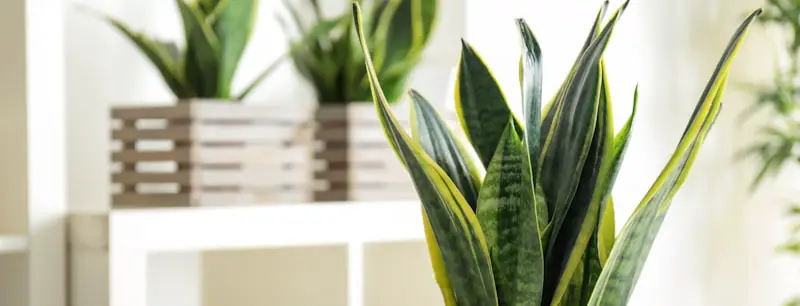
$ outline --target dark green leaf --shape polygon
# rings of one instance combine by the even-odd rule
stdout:
[[[537,168],[540,151],[540,137],[541,115],[542,81],[543,77],[542,66],[542,53],[539,45],[528,25],[521,19],[517,19],[517,23],[522,41],[522,61],[521,84],[522,88],[523,118],[525,122],[525,141],[531,164],[533,165],[532,174],[535,182],[538,177]]]
[[[599,30],[608,7],[608,1],[606,0],[598,12],[587,37],[584,45],[573,64],[568,76],[561,85],[554,96],[545,106],[543,110],[544,117],[542,121],[540,135],[549,136],[555,117],[555,112],[558,107],[553,107],[558,103],[564,103],[562,98],[565,88],[568,86],[572,79],[580,61],[593,40],[596,39]],[[540,147],[544,147],[547,137],[540,137]],[[542,160],[540,158],[538,167],[540,168]]]
[[[513,116],[499,86],[489,69],[472,47],[462,40],[462,51],[456,90],[456,104],[461,123],[465,131],[484,166],[488,166],[500,140],[502,133],[506,126],[508,117]],[[522,135],[520,124],[516,125],[518,134]]]
[[[613,125],[610,112],[610,102],[607,98],[607,90],[605,82],[605,73],[602,62],[598,65],[599,77],[596,87],[597,91],[594,96],[580,102],[589,104],[598,102],[596,119],[590,146],[585,160],[576,191],[566,214],[560,214],[556,209],[553,224],[553,229],[547,250],[546,265],[548,269],[545,275],[545,290],[549,290],[553,297],[546,295],[545,301],[559,306],[570,285],[576,283],[570,279],[576,275],[576,269],[581,265],[587,245],[597,225],[599,218],[600,201],[610,191],[610,187],[606,183],[606,178],[609,174],[609,162],[613,147]],[[577,288],[575,297],[580,301],[582,289]]]
[[[187,37],[187,45],[184,72],[187,82],[192,86],[198,98],[213,98],[217,97],[219,69],[219,47],[217,39],[212,30],[204,21],[196,8],[191,7],[183,0],[175,0],[177,2],[186,27]]]
[[[450,130],[446,123],[431,104],[416,91],[411,90],[410,95],[413,109],[411,123],[413,139],[417,140],[426,153],[437,163],[454,183],[474,212],[478,203],[478,192],[480,188],[481,177],[479,176],[482,171],[474,162]]]
[[[544,257],[542,246],[539,240],[539,227],[537,223],[535,198],[529,171],[530,167],[527,155],[515,130],[513,118],[509,117],[509,121],[487,171],[486,178],[480,192],[477,212],[479,221],[485,232],[490,254],[497,287],[499,305],[538,305],[541,299],[544,271],[543,261]]]
[[[568,210],[578,184],[583,167],[591,142],[597,114],[599,79],[599,69],[600,59],[610,38],[613,29],[626,5],[623,5],[614,15],[609,23],[579,61],[573,77],[564,89],[564,93],[555,104],[555,119],[544,144],[541,162],[541,176],[542,186],[547,199],[548,209],[555,224],[553,229],[554,233],[561,229],[558,218],[563,218]]]

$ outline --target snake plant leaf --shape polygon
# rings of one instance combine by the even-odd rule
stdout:
[[[365,39],[361,22],[361,11],[358,3],[354,1],[353,8],[354,21],[364,55],[374,99],[381,123],[390,143],[412,177],[419,195],[432,232],[434,240],[427,243],[437,243],[453,293],[459,305],[497,305],[497,295],[486,241],[477,218],[453,182],[435,162],[415,143],[405,133],[391,112],[388,102],[383,94],[376,72],[373,66]]]
[[[413,139],[417,141],[424,150],[443,170],[453,181],[474,212],[478,203],[478,193],[480,189],[481,175],[482,171],[470,157],[469,153],[464,151],[464,148],[450,130],[446,123],[431,104],[417,92],[411,89],[410,94],[412,105],[411,127]]]
[[[187,40],[184,74],[187,78],[187,82],[194,88],[199,96],[208,97],[215,97],[218,91],[219,53],[219,44],[213,31],[207,23],[205,23],[197,8],[190,7],[184,0],[176,0],[186,26]]]
[[[597,37],[608,7],[609,2],[606,0],[603,4],[598,12],[583,46],[576,59],[567,77],[557,90],[556,93],[548,103],[544,107],[543,112],[544,116],[540,130],[540,135],[549,135],[552,127],[555,116],[555,111],[558,107],[553,107],[556,102],[563,102],[562,98],[565,89],[569,84],[573,77],[578,64],[593,40]],[[540,137],[540,147],[545,146],[544,142],[548,139],[545,137]],[[541,168],[541,162],[538,167]]]
[[[527,23],[522,19],[517,19],[517,25],[519,29],[522,42],[521,85],[522,91],[523,115],[525,135],[524,139],[531,164],[535,165],[538,161],[540,150],[540,145],[541,107],[543,74],[542,67],[542,54],[541,49],[536,39]],[[539,177],[536,172],[538,167],[532,167],[531,175],[535,178]]]
[[[414,36],[413,44],[414,48],[417,52],[422,52],[423,47],[430,39],[434,31],[438,14],[438,0],[415,0],[412,4],[411,15],[417,17],[412,20],[412,28]]]
[[[610,195],[609,198],[602,209],[596,237],[597,241],[596,242],[599,260],[601,265],[605,265],[606,262],[615,242],[616,225],[615,222],[615,214],[613,198]]]
[[[580,175],[580,179],[573,198],[565,214],[555,215],[552,235],[548,245],[546,265],[548,270],[545,275],[545,288],[553,296],[545,295],[545,301],[553,305],[560,305],[569,286],[575,282],[570,279],[576,275],[576,270],[583,262],[584,254],[599,220],[600,204],[610,192],[611,184],[607,181],[613,172],[610,166],[613,147],[613,123],[604,66],[601,60],[597,66],[599,78],[597,82],[595,94],[579,101],[590,105],[596,103],[595,125],[592,130],[591,143]],[[575,288],[575,299],[580,300],[582,288]]]
[[[463,127],[470,141],[482,162],[484,167],[488,167],[507,123],[507,118],[513,115],[499,86],[488,67],[478,54],[466,41],[462,40],[462,50],[460,63],[458,69],[458,79],[456,83],[455,95],[456,109]],[[516,124],[517,133],[523,135],[521,124]]]
[[[490,164],[480,192],[477,214],[479,222],[484,230],[489,248],[498,294],[499,305],[538,305],[542,295],[544,268],[544,254],[539,238],[539,227],[537,223],[534,190],[529,172],[530,167],[527,154],[516,131],[513,118],[509,117],[509,121],[503,133],[494,157]]]
[[[403,33],[410,33],[411,29],[397,29],[399,33],[389,33],[393,22],[401,4],[405,1],[401,0],[390,0],[386,1],[381,1],[375,8],[374,15],[376,19],[374,23],[374,30],[369,37],[373,45],[372,50],[373,61],[376,71],[380,74],[384,67],[384,62],[386,62],[390,52],[397,52],[390,49],[389,45],[392,40],[403,40]],[[408,46],[400,47],[408,51]],[[396,39],[394,35],[397,35]],[[402,51],[402,49],[396,51]]]
[[[580,59],[571,79],[555,103],[555,116],[551,128],[545,138],[540,161],[542,186],[547,199],[548,210],[554,223],[553,230],[554,234],[559,230],[575,192],[591,141],[597,114],[597,94],[599,86],[599,65],[601,56],[610,38],[613,28],[627,5],[627,1],[623,6],[619,8],[599,36]]]
[[[216,7],[217,13],[217,17],[213,25],[213,31],[218,39],[219,47],[219,71],[217,85],[217,94],[221,97],[231,97],[231,86],[236,71],[245,49],[253,31],[258,11],[258,4],[256,0],[222,0]]]
[[[614,245],[616,229],[613,200],[610,194],[608,199],[602,203],[600,208],[601,214],[596,237],[596,243],[599,256],[600,264],[604,265]],[[615,137],[614,144],[614,166],[618,172],[620,167],[630,139],[632,129],[632,125],[635,117],[638,106],[638,84],[634,92],[633,105],[631,114],[623,127]]]
[[[626,304],[634,288],[656,235],[662,223],[672,197],[683,182],[699,149],[701,144],[719,112],[720,104],[715,102],[710,110],[706,109],[707,116],[700,127],[693,124],[696,128],[684,140],[667,166],[650,191],[623,228],[595,287],[588,305],[602,305],[609,306]],[[721,91],[716,94],[721,95]]]
[[[179,96],[183,95],[188,96],[192,94],[183,82],[178,71],[177,65],[178,63],[173,56],[173,50],[168,45],[152,39],[140,33],[134,31],[117,19],[109,16],[103,16],[107,21],[122,33],[132,42],[136,45],[139,49],[154,65],[169,88]]]
[[[156,41],[156,43],[166,50],[169,57],[175,62],[173,63],[177,63],[180,61],[181,53],[181,52],[176,43],[172,41]]]
[[[587,305],[593,290],[602,271],[602,264],[600,261],[599,252],[597,248],[597,244],[591,243],[587,247],[587,249],[582,260],[582,271],[580,305]],[[593,233],[593,240],[596,240],[599,233],[597,230]]]
[[[606,117],[607,107],[603,90],[603,73],[601,61],[602,54],[610,38],[613,29],[626,6],[627,2],[614,13],[608,24],[586,51],[580,61],[568,86],[564,88],[563,102],[556,102],[556,116],[542,152],[543,160],[541,179],[552,220],[546,255],[545,295],[543,301],[557,305],[563,297],[597,222],[599,210],[599,203],[593,199],[599,188],[595,188],[603,161],[607,156],[607,149],[611,144],[605,137],[609,122]]]
[[[223,0],[198,0],[197,3],[198,7],[205,17],[209,15],[217,8],[221,1],[225,1]]]
[[[584,283],[585,272],[584,267],[584,261],[581,261],[574,272],[572,276],[567,290],[564,296],[559,304],[551,304],[549,305],[577,306],[581,306],[581,300],[583,291]]]
[[[623,305],[627,302],[635,286],[654,239],[662,223],[672,198],[684,181],[700,147],[719,113],[723,93],[730,64],[749,27],[757,16],[761,14],[760,9],[750,14],[738,29],[731,39],[703,93],[675,152],[653,185],[622,230],[617,240],[589,301],[589,306],[604,305]]]
[[[439,287],[446,306],[458,306],[450,280],[444,262],[441,251],[437,243],[434,243],[436,240],[429,220],[423,208],[422,216],[426,240],[430,258],[436,281]]]
[[[392,16],[388,31],[387,31],[390,38],[386,43],[386,59],[387,64],[385,70],[390,71],[406,71],[409,69],[403,66],[413,66],[418,62],[422,51],[432,34],[437,12],[437,1],[433,0],[407,0],[401,2]]]

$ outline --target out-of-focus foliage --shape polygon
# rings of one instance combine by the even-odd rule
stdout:
[[[291,59],[300,74],[311,83],[321,104],[337,104],[370,101],[372,97],[364,61],[352,23],[349,10],[338,16],[330,17],[324,16],[318,0],[282,0],[289,13],[289,21],[279,18],[285,32],[292,40],[292,50]],[[383,83],[389,102],[397,102],[406,91],[406,82],[410,74],[420,61],[424,50],[432,35],[436,21],[438,6],[438,0],[358,0],[365,9],[365,34],[375,55],[375,65],[377,72]]]
[[[770,118],[759,130],[759,139],[742,152],[744,157],[755,157],[759,162],[760,169],[753,181],[752,187],[755,188],[763,184],[766,178],[775,176],[786,166],[793,164],[800,164],[800,26],[800,0],[767,0],[763,15],[757,21],[764,26],[778,27],[784,30],[786,39],[784,53],[788,61],[786,65],[777,68],[772,84],[755,87],[756,97],[755,103],[743,114],[748,116],[759,110],[769,111]],[[792,220],[789,240],[779,247],[780,251],[800,256],[800,204],[795,204],[789,207],[788,215]],[[800,296],[786,302],[785,306],[800,306]]]
[[[187,100],[194,98],[208,98],[226,101],[235,101],[242,100],[269,75],[274,71],[280,61],[273,62],[241,92],[234,94],[232,88],[234,77],[246,47],[250,40],[257,17],[258,7],[258,0],[174,0],[179,10],[185,33],[185,46],[181,49],[176,42],[157,40],[144,33],[137,32],[116,18],[82,7],[88,11],[98,14],[128,38],[150,61],[161,75],[166,85],[178,99]]]

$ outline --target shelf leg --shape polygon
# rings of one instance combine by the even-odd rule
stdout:
[[[348,306],[364,306],[364,242],[350,242],[348,245],[348,264],[347,269],[348,287]]]

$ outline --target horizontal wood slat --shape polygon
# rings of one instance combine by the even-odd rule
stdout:
[[[197,165],[208,164],[235,164],[259,166],[264,165],[298,165],[305,166],[310,164],[309,156],[310,154],[308,146],[300,146],[280,147],[264,145],[252,145],[241,147],[223,147],[193,146],[189,148],[181,148],[165,151],[132,151],[128,150],[116,152],[112,152],[112,162],[150,162],[171,161],[185,163],[192,162]]]
[[[167,207],[174,206],[178,207],[185,206],[210,206],[257,205],[265,203],[300,203],[310,201],[310,193],[284,192],[274,192],[270,193],[238,192],[214,192],[187,194],[118,194],[112,196],[112,200],[117,207]]]
[[[112,131],[112,139],[126,141],[153,140],[168,140],[202,142],[235,142],[240,141],[251,142],[274,142],[297,141],[305,134],[310,133],[310,129],[302,126],[266,125],[210,125],[199,123],[189,125],[168,127],[161,129],[141,129],[133,127],[123,127]]]
[[[112,183],[130,184],[151,183],[175,183],[187,186],[228,186],[232,185],[237,186],[274,186],[295,185],[299,186],[308,185],[311,180],[311,174],[307,171],[299,171],[275,169],[247,169],[243,170],[197,170],[168,173],[125,172],[112,174]]]

